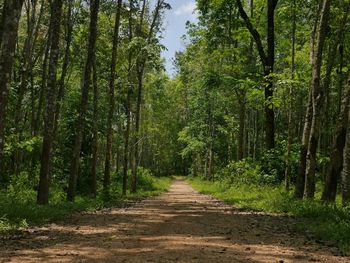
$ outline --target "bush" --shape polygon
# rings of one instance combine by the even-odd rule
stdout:
[[[259,163],[255,163],[250,159],[246,159],[241,161],[235,162],[236,161],[230,162],[228,166],[221,170],[221,171],[218,175],[219,180],[226,183],[231,185],[234,184],[255,184],[259,185],[264,184],[277,184],[280,182],[278,176],[277,178],[276,173],[269,173],[265,172],[261,165]]]
[[[150,191],[155,190],[154,182],[155,184],[154,178],[151,171],[142,167],[138,167],[138,171],[137,172],[138,176],[137,181],[138,179],[138,188],[144,190]]]
[[[239,161],[232,161],[224,168],[218,172],[217,177],[220,181],[226,182],[230,184],[240,183],[247,184],[254,184],[263,185],[267,184],[272,185],[280,185],[284,180],[286,154],[287,150],[285,140],[278,143],[275,149],[263,152],[255,161],[253,159],[249,158]],[[292,145],[290,160],[291,170],[290,178],[292,182],[295,182],[298,166],[300,147],[297,143]],[[322,172],[324,172],[329,162],[329,158],[322,156],[318,153],[317,164],[317,178],[320,179]]]

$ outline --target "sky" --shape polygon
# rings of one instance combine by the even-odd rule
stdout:
[[[196,6],[195,0],[168,0],[167,2],[171,5],[172,9],[167,12],[164,25],[165,27],[165,31],[163,34],[162,44],[168,49],[162,52],[162,56],[166,59],[166,66],[167,72],[172,76],[174,72],[172,60],[173,60],[176,51],[184,50],[185,46],[181,38],[186,32],[186,25],[185,27],[187,21],[194,22],[196,21],[196,15],[194,11]]]

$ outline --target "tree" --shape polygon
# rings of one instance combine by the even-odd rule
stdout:
[[[290,86],[289,93],[289,101],[288,124],[288,128],[287,151],[286,163],[285,176],[285,188],[288,192],[289,191],[290,185],[290,179],[291,167],[290,163],[291,155],[291,149],[293,141],[292,135],[293,115],[293,97],[294,91],[293,87],[294,83],[293,82]],[[292,9],[292,21],[291,44],[291,80],[294,81],[295,77],[295,46],[296,38],[295,40],[296,30],[296,0],[293,0]]]
[[[87,54],[82,83],[81,92],[81,98],[77,122],[76,121],[75,136],[70,171],[68,187],[67,196],[68,201],[73,202],[75,197],[76,192],[77,176],[79,167],[81,146],[82,142],[85,119],[86,111],[87,109],[88,97],[91,84],[91,74],[95,55],[95,51],[97,35],[97,24],[100,1],[98,0],[92,0],[90,7],[90,16],[89,37]]]
[[[316,33],[315,51],[313,53],[311,58],[312,70],[311,86],[312,108],[312,119],[310,131],[310,135],[306,160],[305,184],[304,195],[305,198],[313,198],[315,191],[315,179],[316,157],[316,153],[319,133],[321,121],[320,115],[322,107],[323,101],[323,92],[320,85],[320,78],[322,62],[322,58],[325,42],[327,31],[331,0],[324,0],[322,5],[322,9],[320,15],[319,24]]]
[[[129,143],[130,133],[131,103],[132,81],[132,63],[133,53],[131,48],[129,46],[128,55],[128,63],[127,80],[127,84],[126,88],[127,98],[125,103],[126,119],[126,125],[124,143],[124,152],[123,173],[122,194],[126,196],[127,188],[128,169],[129,157]],[[133,39],[133,22],[132,20],[134,4],[133,5],[133,0],[129,0],[129,5],[128,28],[128,39],[130,44]]]
[[[136,192],[137,184],[137,171],[139,151],[140,137],[139,133],[140,133],[141,104],[142,103],[143,83],[145,68],[148,58],[147,54],[141,54],[144,52],[140,51],[141,53],[137,59],[136,65],[137,85],[137,100],[135,122],[135,132],[133,149],[132,164],[132,171],[131,190],[134,194]],[[158,0],[155,8],[151,24],[145,41],[147,46],[150,46],[154,36],[156,29],[158,25],[160,16],[160,12],[164,5],[168,8],[171,6],[166,5],[163,0]],[[141,38],[144,21],[144,17],[145,7],[146,1],[143,1],[140,20],[138,27],[137,34]]]
[[[109,109],[107,123],[106,149],[105,165],[104,176],[104,191],[107,195],[109,193],[110,177],[111,164],[112,150],[113,123],[113,117],[115,113],[115,81],[117,76],[116,72],[117,56],[119,40],[119,33],[121,14],[122,0],[118,0],[117,7],[115,22],[113,39],[113,43],[111,59],[110,70],[109,93]]]
[[[3,9],[2,22],[1,24],[2,26],[0,44],[1,44],[0,63],[0,134],[0,178],[3,183],[7,182],[7,177],[5,167],[5,155],[4,151],[5,139],[5,128],[9,88],[11,84],[12,76],[12,72],[15,56],[15,51],[18,32],[19,21],[23,4],[23,0],[6,0]]]
[[[264,79],[263,84],[265,92],[265,131],[266,141],[265,141],[267,149],[273,149],[275,146],[275,121],[273,105],[273,82],[271,74],[272,74],[274,70],[275,56],[275,43],[274,20],[274,14],[278,1],[279,0],[267,0],[267,52],[265,52],[261,38],[260,34],[253,25],[243,7],[241,0],[236,0],[236,2],[240,15],[244,21],[247,28],[254,39],[256,45],[258,50],[259,55],[263,68],[264,75]]]
[[[45,112],[45,120],[43,142],[41,162],[40,177],[37,199],[37,203],[43,205],[47,204],[49,200],[49,194],[50,174],[51,162],[52,148],[54,137],[54,129],[57,89],[57,70],[59,54],[60,28],[62,8],[62,0],[54,0],[51,5],[51,34],[50,52],[49,65],[48,80],[46,94],[46,98],[47,102]]]

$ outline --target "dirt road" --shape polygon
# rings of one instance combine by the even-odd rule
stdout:
[[[145,200],[130,208],[107,210],[89,214],[75,215],[65,221],[34,229],[29,230],[27,234],[16,240],[8,240],[0,242],[0,262],[150,262],[280,262],[350,262],[350,258],[346,258],[334,256],[336,249],[317,243],[309,238],[295,234],[291,229],[294,222],[291,218],[244,211],[221,203],[207,196],[197,193],[185,181],[175,181],[172,185],[169,192],[155,198]]]

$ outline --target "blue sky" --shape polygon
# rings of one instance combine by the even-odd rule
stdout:
[[[162,44],[169,49],[162,52],[162,56],[166,59],[166,68],[168,73],[170,74],[174,73],[172,59],[174,58],[175,52],[184,49],[184,45],[181,38],[186,32],[186,27],[185,25],[187,21],[196,22],[196,15],[194,12],[195,6],[195,0],[168,0],[167,2],[172,6],[171,10],[167,12],[164,24],[165,28],[165,32],[163,34]]]

